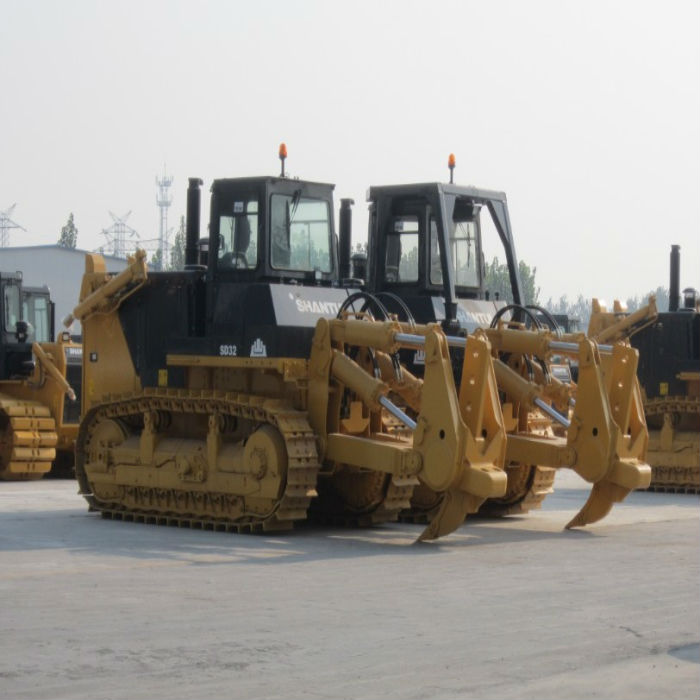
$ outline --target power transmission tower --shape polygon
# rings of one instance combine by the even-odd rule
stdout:
[[[22,226],[18,224],[10,218],[16,206],[15,202],[11,207],[4,211],[0,211],[0,247],[5,247],[9,246],[9,231],[14,228],[17,228],[21,230],[26,231]]]
[[[169,191],[173,181],[173,176],[167,176],[164,167],[163,176],[160,178],[156,175],[156,183],[158,190],[156,201],[160,211],[159,247],[161,251],[161,270],[165,268],[170,258],[170,251],[168,223],[168,209],[172,202],[172,196]]]
[[[107,237],[108,244],[112,247],[113,253],[116,257],[127,258],[127,248],[126,239],[128,234],[130,238],[136,238],[137,245],[139,241],[139,233],[125,223],[132,211],[127,212],[124,216],[120,217],[116,216],[110,211],[109,213],[114,223],[109,228],[103,229],[102,234]]]

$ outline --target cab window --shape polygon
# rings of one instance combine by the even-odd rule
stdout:
[[[272,194],[270,216],[271,224],[271,263],[273,268],[287,270],[312,272],[316,270],[327,273],[331,271],[330,234],[330,217],[328,201],[301,197],[299,194],[292,195]]]
[[[14,331],[16,323],[20,318],[20,298],[19,289],[17,285],[8,282],[3,288],[3,298],[4,316],[3,321],[5,330]]]
[[[387,282],[414,282],[418,280],[419,223],[417,216],[399,216],[392,219],[386,241],[385,273]]]
[[[23,318],[30,323],[33,329],[33,340],[40,342],[48,342],[51,340],[50,335],[50,307],[48,299],[44,296],[38,295],[29,295],[24,298],[23,305]]]
[[[478,253],[476,247],[477,229],[475,220],[455,221],[451,222],[449,234],[449,242],[455,286],[477,287],[479,283],[478,262]],[[431,216],[430,225],[430,283],[437,285],[443,285],[443,280],[438,240],[437,225],[435,219]]]
[[[258,259],[257,246],[258,222],[258,203],[257,199],[246,200],[242,199],[233,202],[233,212],[220,216],[219,227],[218,267],[225,269],[247,269],[256,268]]]

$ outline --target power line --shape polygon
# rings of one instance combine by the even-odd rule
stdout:
[[[9,237],[10,239],[9,231],[12,229],[17,228],[26,232],[26,229],[22,226],[14,221],[10,218],[16,206],[16,203],[4,211],[0,211],[0,247],[9,247]]]
[[[127,258],[127,233],[130,238],[135,238],[138,246],[140,242],[140,238],[138,232],[127,224],[126,221],[130,215],[131,211],[120,217],[109,211],[110,216],[113,220],[113,224],[109,227],[102,230],[102,234],[107,236],[108,246],[112,247],[113,253],[116,257]]]

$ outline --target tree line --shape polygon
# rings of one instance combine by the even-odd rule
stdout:
[[[569,300],[565,293],[557,301],[551,297],[545,302],[540,301],[540,289],[536,283],[536,267],[529,267],[522,259],[519,263],[519,271],[526,305],[540,305],[552,314],[562,314],[579,321],[579,327],[584,331],[588,326],[591,313],[592,299],[585,298],[581,293],[575,300]],[[492,299],[495,291],[499,293],[499,298],[508,302],[512,302],[512,297],[507,264],[501,264],[497,257],[490,263],[486,263],[485,288],[489,290]],[[624,302],[629,312],[633,312],[647,304],[650,295],[655,295],[657,308],[661,310],[667,310],[669,301],[669,290],[660,286],[641,296],[628,297]]]

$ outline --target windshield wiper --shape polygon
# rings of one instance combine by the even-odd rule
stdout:
[[[301,198],[301,190],[299,189],[294,192],[292,199],[292,206],[290,216],[290,224],[293,222],[295,214]]]

